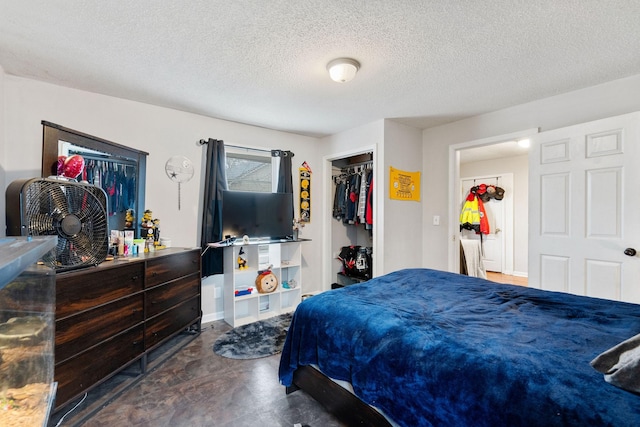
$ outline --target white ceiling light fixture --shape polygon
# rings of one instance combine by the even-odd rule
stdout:
[[[333,60],[328,63],[327,68],[328,71],[332,80],[342,83],[347,82],[353,79],[358,71],[360,67],[360,63],[354,59],[348,58],[339,58]]]

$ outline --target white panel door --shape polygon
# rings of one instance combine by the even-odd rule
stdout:
[[[640,256],[633,251],[640,250],[640,113],[633,113],[541,133],[533,137],[530,155],[530,187],[529,286],[544,289],[630,302],[640,303]]]

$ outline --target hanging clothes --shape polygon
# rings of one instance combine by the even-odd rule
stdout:
[[[478,199],[474,193],[470,192],[465,201],[460,215],[460,232],[464,229],[475,231],[478,233],[480,232],[480,215],[478,203]]]
[[[358,198],[358,210],[357,215],[359,224],[365,224],[366,220],[365,217],[366,205],[366,201],[368,188],[368,184],[366,170],[363,168],[360,172],[360,190]]]
[[[366,204],[365,221],[365,228],[369,230],[373,230],[373,171],[370,171],[368,178],[368,192]]]
[[[476,196],[477,201],[478,205],[478,209],[480,217],[479,234],[483,234],[487,235],[490,234],[490,228],[487,215],[484,207],[484,203],[480,197]]]
[[[475,192],[476,187],[472,187],[466,199],[460,214],[460,230],[466,229],[474,231],[478,234],[490,234],[490,229],[489,224],[484,205],[480,197]]]
[[[346,201],[347,213],[344,222],[350,224],[357,224],[357,210],[359,194],[360,186],[360,174],[352,173],[349,178],[349,187],[348,196]]]
[[[332,211],[332,216],[337,220],[341,221],[346,225],[363,225],[365,229],[372,230],[373,220],[373,205],[372,186],[373,170],[368,167],[362,166],[355,169],[351,168],[342,170],[342,174],[333,176],[333,180],[335,188]]]
[[[333,208],[333,217],[338,220],[342,220],[342,219],[346,214],[346,196],[347,186],[345,177],[341,175],[338,177],[334,177],[335,190]]]

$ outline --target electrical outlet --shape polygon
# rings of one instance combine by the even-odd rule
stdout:
[[[440,225],[440,216],[438,215],[434,215],[433,218],[433,225],[438,226]]]

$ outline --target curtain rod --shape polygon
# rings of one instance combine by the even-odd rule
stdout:
[[[271,153],[272,150],[263,149],[246,147],[228,144],[225,144],[225,147],[229,147],[246,150],[257,151],[262,152]]]
[[[240,146],[229,144],[224,144],[226,148],[227,147],[235,148],[245,150],[249,150],[262,152],[271,153],[272,150],[262,149],[247,147]],[[204,139],[200,139],[199,141],[199,145],[206,145],[209,141]]]

